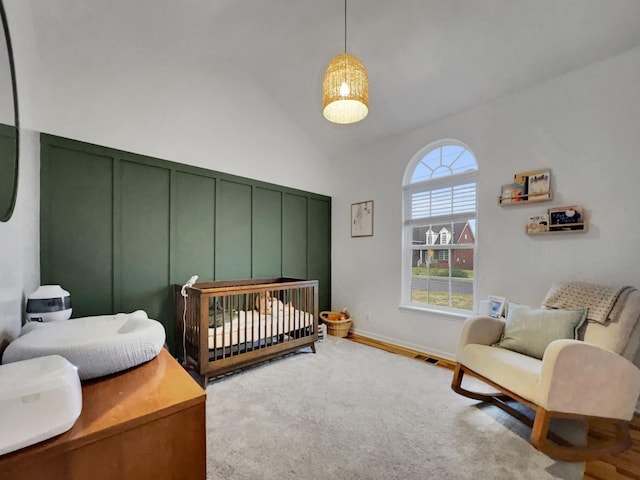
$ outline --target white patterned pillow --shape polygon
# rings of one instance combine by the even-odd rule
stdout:
[[[564,309],[588,308],[588,320],[594,321],[603,324],[606,322],[616,301],[621,293],[629,287],[615,288],[590,284],[581,282],[566,282],[553,285],[548,292],[542,304],[547,308]]]

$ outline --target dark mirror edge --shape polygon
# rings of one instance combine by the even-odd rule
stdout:
[[[14,174],[13,189],[12,199],[8,208],[0,217],[0,221],[5,222],[11,218],[16,204],[18,190],[19,168],[19,154],[20,134],[18,108],[18,100],[16,76],[14,59],[10,33],[6,14],[3,2],[4,1],[0,0],[0,13],[6,44],[10,70],[13,97],[14,115],[15,139],[15,164],[16,166]]]

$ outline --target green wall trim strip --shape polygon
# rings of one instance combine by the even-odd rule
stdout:
[[[74,317],[106,314],[142,309],[165,326],[170,350],[176,352],[171,284],[183,282],[196,273],[201,281],[289,276],[319,280],[320,311],[330,309],[330,228],[331,198],[323,195],[46,134],[41,135],[41,283],[59,284],[70,291]]]

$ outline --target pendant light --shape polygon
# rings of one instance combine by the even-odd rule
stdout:
[[[339,55],[332,59],[325,73],[323,83],[323,115],[331,122],[342,124],[356,123],[366,117],[368,113],[368,79],[366,70],[361,60],[346,51],[347,41],[347,4],[345,0],[345,44],[344,53]]]

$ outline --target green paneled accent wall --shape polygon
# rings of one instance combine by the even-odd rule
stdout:
[[[309,201],[309,215],[310,221],[308,225],[308,276],[318,280],[320,284],[329,284],[331,275],[330,264],[330,258],[327,257],[326,252],[330,250],[330,237],[328,234],[331,228],[331,207],[330,203],[312,198]],[[319,303],[322,305],[330,305],[330,292],[326,289],[319,289]]]
[[[308,204],[308,198],[305,196],[286,193],[283,197],[283,263],[283,276],[298,278],[307,278],[308,266],[307,224],[309,219]]]
[[[329,197],[195,167],[43,134],[41,140],[41,284],[59,284],[70,291],[74,317],[104,314],[142,309],[165,325],[170,349],[175,352],[174,316],[171,284],[184,282],[193,274],[199,275],[199,281],[287,276],[320,280],[320,310],[330,309],[330,223],[331,201]]]
[[[41,165],[41,284],[59,284],[72,293],[73,315],[77,317],[95,315],[112,311],[117,307],[114,303],[114,261],[113,170],[114,160],[112,156],[67,149],[53,145],[42,150],[43,158]]]
[[[118,296],[120,301],[116,305],[118,311],[130,312],[140,308],[142,303],[150,318],[161,318],[165,301],[170,289],[167,281],[170,277],[169,272],[169,228],[170,170],[122,160],[120,164],[118,231],[116,237],[118,258],[117,267],[120,291]]]
[[[242,183],[224,180],[220,180],[218,186],[216,204],[217,215],[215,239],[216,262],[215,269],[215,278],[220,279],[243,279],[252,277],[251,267],[252,243],[251,239],[252,221],[252,186]]]
[[[282,262],[282,192],[254,186],[253,199],[253,215],[252,242],[253,246],[252,271],[256,277],[268,277],[270,272],[280,270]]]
[[[172,229],[173,257],[170,263],[173,267],[174,278],[188,280],[193,274],[197,274],[203,279],[212,279],[214,275],[215,191],[216,179],[205,176],[177,171],[174,175],[173,190],[173,214],[174,225]]]

